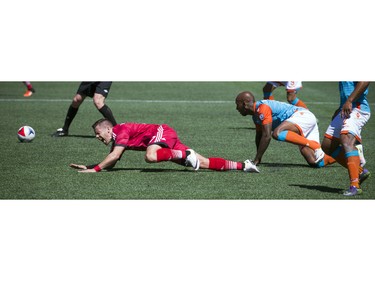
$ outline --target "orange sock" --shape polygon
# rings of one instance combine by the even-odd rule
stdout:
[[[357,149],[356,151],[352,151],[345,154],[347,160],[347,164],[350,181],[350,185],[359,188],[359,172],[360,160]]]
[[[324,166],[330,165],[336,163],[336,160],[330,156],[326,154],[325,155],[323,161],[324,159]]]
[[[305,103],[298,98],[295,98],[294,100],[290,102],[291,104],[297,106],[302,107],[307,109],[307,107]]]
[[[299,99],[297,103],[294,105],[305,108],[307,109],[307,108],[306,104]]]
[[[278,136],[278,140],[280,141],[284,141],[298,145],[305,146],[307,146],[314,150],[319,148],[322,146],[317,142],[309,140],[302,136],[294,132],[290,131],[282,131]]]

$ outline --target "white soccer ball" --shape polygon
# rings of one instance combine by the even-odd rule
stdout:
[[[18,131],[17,135],[20,142],[31,142],[35,137],[35,131],[32,127],[28,126],[22,126]]]

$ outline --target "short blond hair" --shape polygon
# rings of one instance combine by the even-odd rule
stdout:
[[[108,119],[104,118],[97,120],[92,126],[93,129],[95,130],[96,127],[101,126],[106,126],[113,127],[113,125]]]

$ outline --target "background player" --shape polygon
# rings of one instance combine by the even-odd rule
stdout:
[[[285,81],[279,82],[273,81],[269,81],[264,85],[263,90],[263,95],[265,100],[274,100],[273,92],[277,87],[284,86],[286,90],[287,100],[290,104],[301,107],[307,108],[307,107],[303,101],[296,97],[298,92],[302,87],[302,82],[300,81]]]
[[[315,167],[322,167],[336,162],[324,153],[319,142],[319,132],[317,122],[314,114],[305,108],[295,106],[282,102],[271,100],[263,100],[256,102],[254,95],[250,92],[241,92],[236,99],[236,108],[242,116],[252,115],[256,128],[256,139],[257,153],[254,159],[254,164],[258,165],[269,145],[271,137],[279,141],[292,143],[300,146],[300,151],[309,165]]]
[[[347,168],[350,180],[350,186],[348,190],[344,192],[344,196],[352,196],[363,193],[360,184],[370,176],[370,172],[366,169],[362,169],[358,150],[355,146],[356,143],[362,143],[361,134],[363,126],[367,123],[371,116],[369,104],[367,100],[368,90],[370,82],[359,82],[347,81],[345,82],[339,82],[340,102],[339,108],[335,111],[333,119],[328,127],[323,140],[322,145],[323,150],[337,160],[338,163]]]
[[[71,123],[75,117],[77,113],[80,106],[87,96],[92,98],[95,106],[104,117],[110,121],[114,125],[116,125],[116,122],[112,112],[109,107],[105,104],[105,100],[109,93],[112,82],[81,82],[78,89],[68,110],[63,127],[58,129],[52,136],[57,137],[67,136]]]
[[[33,93],[35,93],[35,90],[32,85],[31,82],[27,81],[22,82],[24,83],[27,88],[26,92],[24,93],[24,97],[28,97],[32,96]]]
[[[146,151],[145,157],[145,161],[149,163],[155,163],[165,161],[172,161],[178,164],[190,166],[197,170],[200,168],[219,171],[232,170],[242,170],[246,172],[259,172],[256,166],[249,160],[242,162],[237,162],[228,160],[221,158],[206,158],[200,155],[181,142],[175,130],[169,126],[165,124],[126,123],[119,124],[114,126],[108,119],[100,119],[92,125],[97,139],[107,145],[112,142],[112,147],[111,151],[103,161],[96,165],[89,166],[76,164],[70,164],[71,167],[79,169],[82,172],[98,172],[104,169],[109,169],[113,167],[121,157],[125,150],[135,150]]]

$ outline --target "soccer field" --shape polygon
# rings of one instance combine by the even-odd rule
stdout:
[[[91,126],[101,116],[89,97],[82,105],[70,128],[70,137],[52,138],[51,134],[58,128],[62,127],[67,110],[80,82],[33,82],[36,93],[30,98],[23,98],[24,86],[21,82],[0,82],[1,140],[1,163],[0,199],[338,199],[348,199],[341,194],[348,188],[348,172],[338,164],[320,169],[310,168],[300,154],[297,146],[272,140],[260,166],[261,174],[252,174],[239,171],[218,172],[206,170],[195,171],[169,162],[149,164],[144,161],[144,152],[127,151],[113,170],[94,174],[81,174],[69,167],[69,163],[86,164],[99,163],[107,154],[110,149],[95,139]],[[236,110],[234,99],[240,91],[250,90],[261,100],[264,82],[114,82],[106,102],[112,110],[117,122],[166,123],[176,129],[182,142],[206,157],[223,157],[231,160],[240,161],[253,158],[256,152],[254,126],[250,117],[243,117]],[[305,82],[299,96],[319,120],[320,140],[323,135],[339,102],[338,82]],[[375,174],[374,156],[375,152],[375,122],[373,117],[362,132],[367,168]],[[27,124],[35,129],[36,137],[32,143],[20,143],[17,138],[17,129]],[[375,199],[374,179],[370,178],[363,184],[364,194],[351,199]],[[273,92],[277,100],[286,101],[284,87]],[[370,85],[369,99],[371,106],[375,108],[374,86]]]

